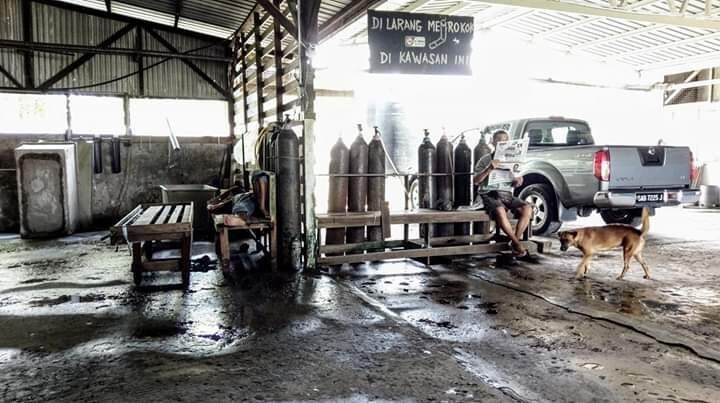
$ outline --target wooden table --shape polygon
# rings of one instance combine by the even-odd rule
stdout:
[[[494,233],[490,233],[488,224],[491,220],[486,212],[467,210],[443,211],[428,209],[406,210],[391,212],[386,208],[381,211],[337,213],[320,214],[316,216],[318,232],[319,255],[318,264],[335,265],[401,258],[427,259],[431,257],[491,253],[511,250],[507,242],[490,242],[498,237],[499,229]],[[389,238],[390,225],[402,224],[406,228],[403,240],[387,240],[349,244],[323,245],[320,233],[321,228],[340,228],[370,226],[383,226],[384,238]],[[471,235],[442,237],[433,237],[430,231],[425,231],[424,239],[409,239],[407,226],[413,224],[458,223],[468,223],[470,222],[483,223],[481,233]],[[523,243],[529,250],[542,252],[544,245],[530,240],[529,228],[523,238]]]
[[[134,283],[139,286],[141,282],[143,271],[182,271],[182,283],[185,288],[189,285],[193,222],[193,202],[187,203],[146,204],[139,205],[110,229],[112,243],[125,242],[131,245],[132,257],[131,269],[133,274]],[[179,259],[152,259],[153,243],[162,241],[180,241],[181,247],[181,255]]]

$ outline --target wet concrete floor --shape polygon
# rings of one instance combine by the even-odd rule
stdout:
[[[231,284],[212,265],[196,264],[188,292],[178,288],[179,274],[161,272],[145,278],[143,287],[132,286],[129,253],[101,241],[102,233],[89,233],[51,241],[24,241],[12,236],[0,237],[0,401],[125,401],[129,400],[242,401],[615,401],[720,402],[720,271],[720,214],[668,209],[653,217],[645,256],[653,271],[653,280],[643,280],[641,267],[633,265],[625,281],[614,280],[622,266],[619,250],[597,256],[585,281],[571,279],[580,256],[576,250],[561,255],[556,246],[536,265],[499,266],[493,258],[478,256],[433,266],[403,261],[332,268],[313,275],[272,276],[258,272],[237,276]],[[193,254],[214,258],[211,244],[196,243]],[[589,218],[577,224],[596,224],[598,218]],[[252,259],[237,255],[237,266]]]

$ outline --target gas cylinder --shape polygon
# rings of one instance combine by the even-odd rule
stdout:
[[[418,171],[419,175],[418,184],[418,199],[420,208],[427,208],[431,209],[435,208],[436,197],[435,178],[430,175],[436,172],[436,150],[430,139],[428,130],[425,130],[423,141],[418,150]],[[431,225],[429,229],[426,223],[420,226],[421,235],[425,235],[428,230],[433,228]]]
[[[454,156],[454,207],[465,206],[470,205],[471,195],[470,177],[471,167],[472,153],[463,135],[458,145],[455,149]],[[470,227],[469,223],[455,223],[455,235],[470,235]]]
[[[349,212],[360,212],[365,211],[367,200],[367,176],[351,176],[349,180],[348,199],[347,207]],[[361,128],[359,126],[359,134],[351,146],[350,153],[349,174],[366,174],[368,166],[368,147],[363,137]],[[349,227],[346,231],[346,243],[357,243],[365,241],[365,227]]]
[[[345,213],[347,204],[349,178],[346,176],[330,176],[329,181],[328,204],[328,213]],[[340,137],[331,150],[329,169],[331,175],[335,174],[344,175],[349,173],[350,165],[350,154],[349,150]],[[326,229],[326,244],[341,244],[345,243],[345,229],[341,228]]]
[[[453,209],[453,147],[444,133],[436,145],[436,172],[440,174],[447,174],[436,177],[436,188],[437,200],[435,208],[439,210],[448,211]],[[440,237],[445,237],[452,236],[454,231],[454,225],[450,223],[443,223],[435,225],[435,236]]]
[[[277,195],[277,215],[279,238],[279,250],[288,252],[279,254],[279,260],[280,268],[284,270],[291,270],[294,266],[291,252],[293,240],[301,239],[300,167],[299,160],[299,145],[298,138],[291,129],[280,129],[272,145],[275,149],[276,160],[275,164]]]
[[[474,174],[474,166],[478,163],[479,159],[488,154],[492,153],[491,149],[488,145],[485,138],[485,134],[483,134],[473,151],[473,168],[472,170]],[[482,233],[482,223],[473,223],[473,233],[478,234]],[[472,196],[474,201],[477,196],[477,192],[478,186],[474,184]]]
[[[368,146],[368,174],[385,174],[385,154],[380,133],[375,126],[375,134]],[[385,200],[385,176],[368,176],[368,182],[367,199],[368,211],[381,211]],[[381,226],[372,226],[367,229],[368,241],[383,241],[383,232]]]

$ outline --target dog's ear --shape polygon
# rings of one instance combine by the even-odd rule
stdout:
[[[573,230],[569,231],[563,231],[558,234],[561,236],[568,236],[572,238],[575,238],[577,235],[577,231],[572,231]]]

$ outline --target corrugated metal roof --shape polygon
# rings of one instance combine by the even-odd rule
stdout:
[[[612,61],[626,64],[638,70],[665,68],[677,65],[679,69],[687,65],[720,63],[720,30],[682,26],[683,17],[690,21],[715,21],[720,27],[720,8],[711,0],[688,0],[684,1],[654,0],[617,1],[618,7],[612,7],[609,0],[566,0],[548,1],[554,5],[561,4],[591,6],[596,10],[621,11],[631,15],[670,16],[679,24],[663,24],[645,21],[641,18],[620,18],[550,10],[484,3],[470,0],[389,0],[380,5],[378,9],[438,14],[467,15],[474,16],[477,29],[499,29],[511,31],[531,41],[543,42],[563,51],[587,55],[603,62]],[[339,35],[339,40],[355,44],[365,37],[366,21],[362,19],[348,28]],[[669,4],[674,4],[674,10],[670,9]],[[685,3],[685,10],[680,9]]]
[[[251,13],[256,4],[254,0],[111,0],[111,12],[130,17],[166,25],[174,26],[176,9],[180,4],[178,28],[213,36],[226,38],[232,35]],[[354,0],[322,0],[319,15],[319,20],[321,24],[329,19]],[[59,1],[99,10],[106,10],[105,0],[59,0]]]

